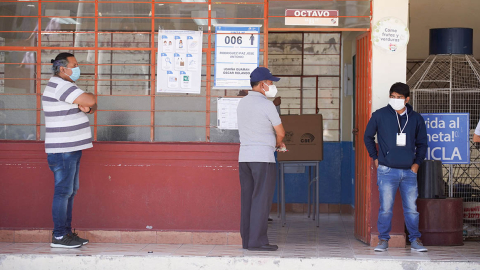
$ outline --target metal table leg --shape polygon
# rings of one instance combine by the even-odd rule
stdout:
[[[285,209],[285,196],[284,177],[284,163],[280,163],[280,171],[281,169],[280,178],[281,176],[280,180],[281,192],[280,190],[281,196],[281,220],[283,228],[286,224]]]
[[[277,216],[279,219],[281,215],[280,210],[280,177],[279,173],[280,169],[278,166],[276,180],[277,196]]]
[[[313,218],[311,218],[315,221],[317,217],[316,214],[317,205],[316,202],[316,188],[317,184],[316,173],[316,167],[312,166],[314,176],[312,180],[312,185],[314,185],[312,191],[313,195],[312,196],[312,200],[313,210],[312,214]]]
[[[312,167],[308,166],[308,184],[307,182],[308,188],[307,187],[308,192],[307,199],[308,215],[308,218],[310,218],[311,211],[310,207],[311,203],[310,201],[311,189],[311,168]]]
[[[317,221],[316,219],[317,227],[319,227],[319,164],[317,161],[316,166],[316,213]]]

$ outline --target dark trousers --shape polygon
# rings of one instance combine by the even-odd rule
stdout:
[[[242,239],[242,244],[244,249],[263,246],[269,244],[267,233],[268,225],[268,218],[272,203],[276,181],[276,174],[275,163],[259,162],[239,162],[239,170],[241,189],[241,220],[240,231]]]

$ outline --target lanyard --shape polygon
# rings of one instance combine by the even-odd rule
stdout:
[[[403,133],[404,129],[405,129],[408,122],[408,113],[406,108],[406,113],[407,119],[405,124],[402,130],[402,128],[401,128],[399,119],[398,114],[399,113],[396,113],[398,125],[400,130],[400,133]]]

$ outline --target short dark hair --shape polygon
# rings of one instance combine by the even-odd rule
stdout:
[[[67,67],[68,63],[68,57],[74,57],[74,55],[70,53],[66,52],[64,52],[59,54],[54,58],[56,59],[52,59],[51,62],[53,64],[52,69],[52,71],[54,75],[58,75],[60,72],[60,67]]]
[[[394,92],[404,96],[406,98],[410,96],[410,90],[408,85],[404,83],[398,82],[391,86],[389,94],[391,95]]]
[[[56,59],[52,60],[52,64],[54,61],[61,60],[67,60],[68,57],[74,57],[74,54],[66,52],[64,52],[59,54],[54,58]]]
[[[260,81],[256,82],[250,82],[252,88],[260,84],[262,82]]]

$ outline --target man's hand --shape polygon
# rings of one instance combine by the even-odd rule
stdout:
[[[94,106],[90,107],[79,105],[78,106],[79,109],[85,113],[89,114],[93,114],[97,109],[97,104],[94,104]]]
[[[379,164],[378,163],[378,159],[376,159],[374,160],[376,168],[378,168]]]
[[[419,165],[415,163],[415,165],[414,163],[411,167],[412,172],[417,173],[419,168]]]
[[[480,136],[476,134],[474,134],[473,137],[473,142],[480,142]]]
[[[91,108],[86,106],[78,105],[78,107],[82,112],[86,113],[90,113],[91,109]]]
[[[273,104],[276,106],[282,105],[281,104],[281,97],[277,97],[273,100]]]
[[[286,148],[285,144],[282,142],[281,143],[276,145],[276,151],[279,152],[284,152],[288,151]]]

